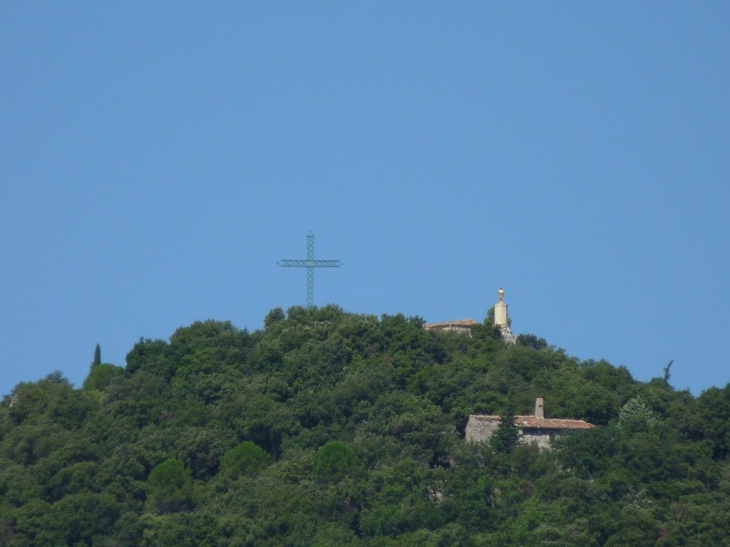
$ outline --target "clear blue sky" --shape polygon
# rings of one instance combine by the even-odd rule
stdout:
[[[730,382],[728,338],[730,298],[730,4],[726,2],[358,2],[2,2],[0,16],[0,395],[58,369],[80,386],[99,342],[104,360],[124,366],[125,355],[140,337],[166,339],[179,327],[210,318],[257,330],[270,309],[305,303],[305,272],[277,267],[278,259],[304,257],[307,231],[315,232],[317,257],[343,260],[344,268],[316,272],[316,301],[360,313],[418,315],[429,321],[484,317],[503,285],[516,333],[534,333],[580,359],[606,359],[647,381],[674,358],[672,385],[695,392]]]

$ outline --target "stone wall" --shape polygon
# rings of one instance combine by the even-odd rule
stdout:
[[[460,320],[436,323],[428,323],[423,326],[427,330],[432,330],[436,332],[456,332],[466,334],[471,337],[472,333],[472,328],[478,324],[474,319],[466,319],[464,320]]]
[[[535,444],[541,448],[549,449],[552,438],[559,436],[560,432],[555,430],[533,429],[523,429],[520,439],[520,443],[524,443]]]
[[[470,415],[465,432],[467,441],[487,441],[499,425],[500,418],[492,416]]]

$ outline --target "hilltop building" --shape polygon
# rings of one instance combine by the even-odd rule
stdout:
[[[516,342],[516,338],[512,333],[510,329],[510,321],[508,311],[508,306],[504,301],[504,290],[500,286],[499,293],[499,301],[494,307],[494,325],[500,328],[502,341],[508,345],[514,345]],[[437,332],[457,332],[466,334],[471,336],[472,328],[479,323],[475,320],[470,318],[468,319],[434,323],[428,323],[423,326],[427,330],[433,330]]]
[[[428,323],[423,326],[427,330],[433,330],[439,332],[458,332],[471,335],[471,329],[479,323],[473,319],[463,319],[465,320],[460,320],[435,323]]]
[[[569,431],[580,430],[587,430],[595,428],[596,426],[582,420],[566,419],[552,419],[544,417],[544,404],[542,398],[536,398],[535,414],[531,416],[515,416],[515,424],[520,431],[520,443],[535,443],[542,448],[549,448],[552,439]],[[496,415],[470,415],[466,428],[466,441],[487,441],[498,427],[501,417]]]

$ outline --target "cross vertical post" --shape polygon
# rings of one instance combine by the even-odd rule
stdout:
[[[307,236],[307,307],[314,307],[314,236],[310,230]]]
[[[278,265],[282,267],[302,267],[307,269],[307,305],[310,309],[314,307],[314,268],[322,267],[333,268],[338,268],[343,265],[341,261],[337,260],[314,260],[314,234],[310,231],[307,235],[307,256],[306,260],[292,259],[285,259],[278,262]]]

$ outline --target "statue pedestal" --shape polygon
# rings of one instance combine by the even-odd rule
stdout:
[[[516,342],[516,338],[512,333],[509,326],[508,306],[504,301],[504,291],[500,286],[499,293],[499,302],[494,305],[494,325],[500,327],[501,339],[506,345],[514,345]]]
[[[508,305],[501,301],[494,305],[494,319],[495,325],[500,326],[508,326]]]

